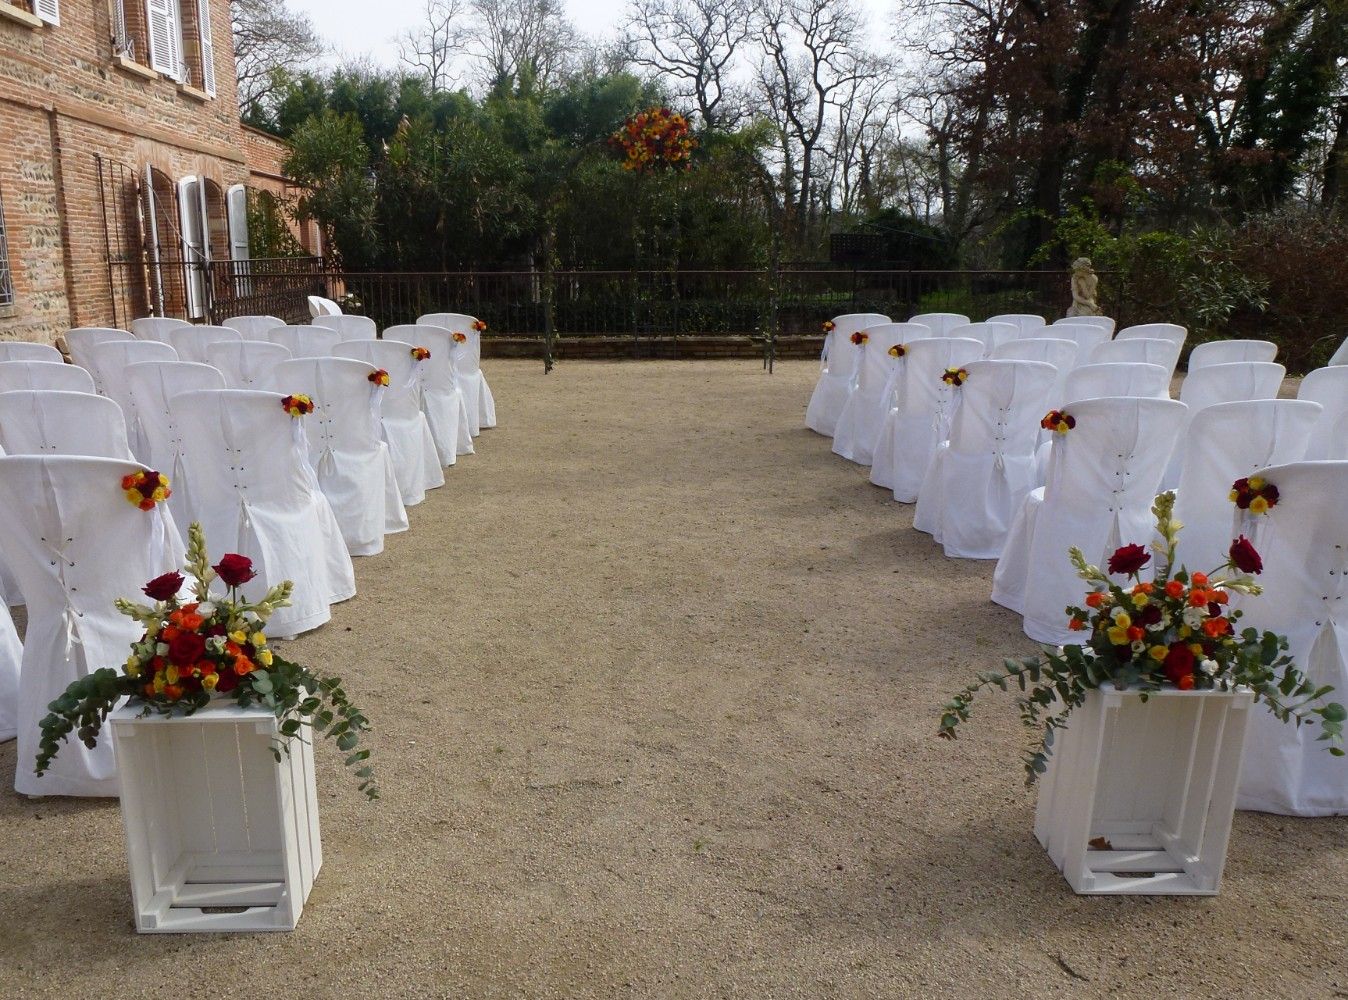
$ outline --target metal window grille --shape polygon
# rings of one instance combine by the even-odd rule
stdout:
[[[13,305],[14,297],[4,218],[3,204],[0,200],[0,307]]]

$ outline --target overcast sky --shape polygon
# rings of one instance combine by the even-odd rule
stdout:
[[[393,40],[394,36],[417,23],[424,8],[423,0],[289,0],[290,8],[309,14],[319,32],[333,47],[339,57],[369,55],[378,62],[390,66],[397,64],[397,47]],[[625,6],[625,0],[564,0],[573,22],[587,34],[601,36],[611,34]],[[881,13],[889,4],[889,0],[863,0],[863,5],[870,10],[871,24],[879,41],[889,33],[881,28]]]

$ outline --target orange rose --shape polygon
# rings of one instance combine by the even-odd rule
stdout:
[[[1195,687],[1195,681],[1193,673],[1181,675],[1175,683],[1178,689],[1186,691],[1191,690]]]
[[[255,664],[250,661],[247,657],[240,655],[235,658],[233,665],[234,672],[241,677],[253,672],[256,668]]]
[[[1191,607],[1204,607],[1210,602],[1206,590],[1195,589],[1189,594],[1188,603]]]
[[[164,693],[167,698],[171,700],[177,700],[181,698],[183,694],[183,690],[182,686],[174,684],[169,684],[165,686]]]
[[[1130,626],[1127,631],[1127,635],[1130,642],[1134,642],[1141,641],[1145,635],[1145,628],[1138,626]]]
[[[1181,597],[1185,589],[1183,583],[1177,580],[1170,580],[1165,586],[1165,592],[1166,596],[1173,599]]]
[[[1214,617],[1204,621],[1202,625],[1203,632],[1210,637],[1215,638],[1225,634],[1230,630],[1230,624],[1228,620],[1222,617]]]
[[[1142,594],[1149,594],[1153,593],[1155,588],[1153,583],[1149,582],[1143,582],[1135,585],[1132,591],[1133,595]]]
[[[1229,593],[1223,590],[1216,590],[1211,593],[1212,600],[1219,605],[1224,605],[1228,603],[1229,599]]]
[[[1086,622],[1079,618],[1073,617],[1069,622],[1069,629],[1075,631],[1080,631],[1086,629]]]
[[[1094,591],[1087,595],[1085,602],[1089,608],[1097,609],[1103,605],[1105,596],[1103,592],[1098,591]]]
[[[1196,587],[1206,587],[1208,580],[1207,574],[1201,573],[1194,573],[1191,577],[1192,584]]]

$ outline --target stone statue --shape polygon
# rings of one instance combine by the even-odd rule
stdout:
[[[1093,269],[1090,259],[1083,257],[1074,261],[1071,268],[1071,291],[1073,303],[1067,312],[1067,317],[1101,315],[1097,301],[1098,285],[1099,280]]]

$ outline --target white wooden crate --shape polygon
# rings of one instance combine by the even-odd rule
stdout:
[[[222,703],[208,706],[189,717],[139,716],[140,708],[126,705],[108,716],[117,758],[137,928],[140,932],[269,931],[294,929],[323,859],[310,738],[292,739],[279,764],[270,752],[280,724],[271,711]]]
[[[1253,696],[1246,690],[1229,692],[1165,690],[1151,693],[1144,704],[1137,691],[1105,689],[1090,692],[1084,705],[1072,714],[1067,730],[1058,732],[1047,773],[1041,776],[1034,833],[1073,889],[1080,894],[1179,894],[1216,895],[1219,889],[1231,829],[1244,739]]]

